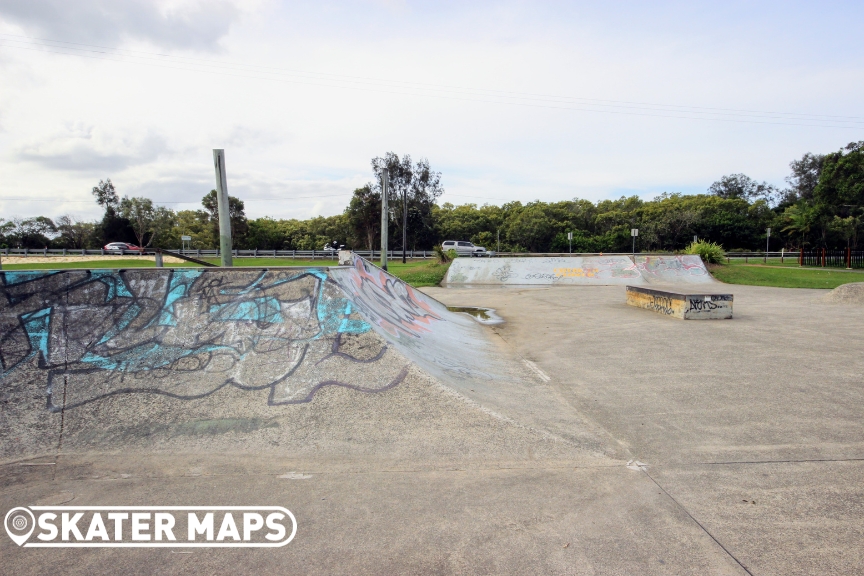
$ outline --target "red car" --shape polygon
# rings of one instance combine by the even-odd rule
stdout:
[[[106,251],[116,252],[119,253],[122,251],[142,251],[142,248],[132,244],[121,242],[113,242],[105,245],[103,248]]]

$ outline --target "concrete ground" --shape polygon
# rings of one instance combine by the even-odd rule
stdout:
[[[32,505],[278,505],[288,507],[299,520],[296,540],[279,549],[22,549],[1,538],[2,573],[27,575],[60,570],[67,574],[148,573],[220,574],[261,572],[311,574],[863,574],[864,460],[864,357],[861,353],[864,308],[821,303],[820,291],[721,286],[736,296],[733,321],[680,321],[624,305],[624,287],[582,287],[423,289],[448,305],[494,307],[506,323],[485,328],[502,348],[536,374],[529,403],[511,381],[496,389],[456,385],[456,395],[414,369],[405,382],[386,392],[364,395],[340,387],[322,388],[311,404],[264,413],[259,397],[244,398],[228,387],[206,402],[249,407],[250,415],[269,423],[246,442],[241,427],[220,432],[230,450],[182,450],[189,427],[165,427],[166,440],[154,451],[139,443],[113,453],[59,450],[0,465],[0,509]],[[169,413],[169,404],[114,405],[108,400],[93,409],[131,419],[138,409]]]
[[[731,557],[753,574],[864,574],[864,555],[861,544],[864,533],[864,358],[864,307],[826,304],[821,300],[826,291],[719,285],[711,290],[735,294],[733,321],[680,321],[625,306],[623,287],[430,290],[431,294],[449,305],[493,307],[508,321],[494,330],[523,357],[538,364],[573,409],[588,416],[625,447],[631,457],[647,464],[644,474]]]

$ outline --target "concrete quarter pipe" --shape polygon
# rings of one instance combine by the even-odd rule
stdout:
[[[267,405],[306,404],[324,386],[338,386],[364,393],[383,392],[401,384],[412,361],[439,378],[460,383],[508,378],[502,363],[488,357],[494,353],[480,326],[466,316],[448,312],[444,306],[357,257],[352,266],[339,268],[95,270],[7,272],[0,274],[0,384],[4,397],[4,418],[0,424],[1,456],[38,452],[56,440],[35,430],[42,426],[51,427],[60,414],[113,397],[151,395],[180,401],[202,399],[226,387],[247,391],[267,390]],[[41,408],[34,411],[24,385],[33,382],[44,391]],[[32,443],[25,440],[32,431]]]

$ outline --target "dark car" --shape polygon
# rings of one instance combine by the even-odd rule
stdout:
[[[112,242],[103,246],[103,250],[112,252],[121,253],[124,251],[142,251],[142,248],[135,245],[123,242]]]

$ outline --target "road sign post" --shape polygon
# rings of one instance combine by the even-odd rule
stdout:
[[[573,234],[572,232],[568,232],[568,237],[569,253],[572,254],[572,240]]]
[[[638,229],[634,228],[632,230],[631,228],[632,246],[632,252],[634,259],[635,257],[635,240],[638,235]]]
[[[765,256],[764,263],[767,264],[767,258],[769,247],[771,229],[769,226],[766,230],[766,251]]]

